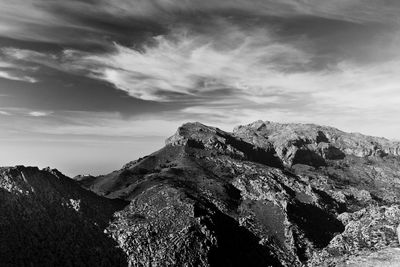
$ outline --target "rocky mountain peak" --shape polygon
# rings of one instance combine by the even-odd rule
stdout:
[[[274,149],[272,145],[273,144],[265,143],[261,146],[257,143],[247,142],[236,136],[232,133],[226,132],[218,128],[207,126],[197,122],[193,123],[187,123],[178,128],[177,132],[165,141],[167,145],[176,146],[180,146],[184,145],[195,148],[205,149],[238,158],[251,160],[273,166],[281,166],[281,162],[279,158],[276,157]]]
[[[188,144],[192,146],[199,145],[199,146],[206,145],[210,142],[219,140],[220,142],[224,137],[225,133],[217,128],[207,126],[198,122],[193,122],[189,123],[186,123],[179,127],[174,135],[170,137],[166,140],[166,144],[175,145],[184,145]]]
[[[315,166],[326,165],[325,160],[333,160],[341,159],[346,155],[352,155],[358,157],[363,157],[372,156],[381,157],[387,155],[398,156],[400,152],[400,143],[383,138],[369,136],[356,133],[347,133],[332,127],[322,126],[311,124],[305,124],[291,123],[285,124],[266,121],[257,121],[248,125],[239,126],[234,129],[234,135],[261,147],[273,145],[279,157],[285,164],[290,165],[298,163],[303,163]]]
[[[290,166],[300,163],[315,166],[319,166],[326,165],[326,160],[336,160],[343,159],[346,155],[350,155],[358,157],[382,157],[387,155],[396,156],[400,155],[400,143],[383,138],[369,136],[356,133],[347,133],[332,127],[322,126],[311,124],[288,123],[286,124],[260,120],[250,124],[235,127],[232,133],[226,132],[216,128],[207,126],[197,122],[193,123],[187,123],[178,128],[177,132],[172,136],[166,140],[166,144],[175,146],[180,145],[188,145],[192,147],[211,149],[218,149],[222,153],[229,153],[246,158],[246,149],[239,149],[247,146],[251,150],[268,151],[269,159],[274,158],[285,165]]]
[[[344,132],[334,128],[309,124],[284,124],[267,121],[257,121],[251,124],[236,127],[232,133],[196,122],[183,124],[172,137],[167,139],[165,147],[149,155],[127,163],[119,170],[100,176],[77,176],[72,180],[56,170],[20,166],[0,169],[0,236],[0,259],[5,266],[28,265],[34,259],[34,266],[48,265],[60,266],[70,261],[72,266],[86,264],[92,266],[286,266],[348,266],[346,262],[361,262],[370,255],[389,255],[392,262],[396,260],[392,255],[398,245],[396,230],[399,224],[400,208],[400,168],[399,143],[382,138]],[[12,254],[21,246],[33,252],[24,256]]]

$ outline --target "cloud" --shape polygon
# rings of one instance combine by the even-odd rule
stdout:
[[[28,49],[22,49],[10,47],[5,47],[0,49],[0,51],[3,56],[8,62],[4,63],[11,66],[12,68],[27,71],[36,71],[39,65],[50,67],[56,69],[62,69],[62,62],[60,61],[61,57],[58,55],[51,53],[40,52]]]
[[[33,62],[41,62],[44,60],[42,59],[50,58],[54,59],[57,58],[53,55],[39,52],[27,49],[19,49],[10,47],[6,47],[1,49],[2,54],[6,56],[15,60],[23,60]]]
[[[31,111],[27,113],[29,114],[27,115],[34,117],[44,117],[48,116],[52,114],[52,112],[44,111]]]
[[[14,55],[9,55],[7,54],[13,50],[17,51],[16,49],[2,48],[0,51],[0,65],[0,78],[17,81],[21,81],[30,83],[34,83],[38,82],[38,79],[34,78],[31,74],[36,71],[37,71],[37,67],[31,66],[27,66],[27,64],[21,64],[17,61],[21,59],[22,55],[16,52]],[[37,52],[31,51],[35,54]]]
[[[394,127],[390,132],[379,131],[386,124],[398,120],[395,114],[399,113],[400,90],[398,80],[400,73],[400,60],[395,57],[390,60],[368,64],[361,64],[352,60],[341,60],[331,68],[318,70],[312,67],[315,55],[289,43],[283,43],[268,31],[258,29],[245,32],[241,28],[228,27],[223,40],[204,35],[180,32],[174,35],[157,37],[155,43],[141,51],[115,44],[116,50],[113,54],[75,57],[76,64],[87,67],[95,77],[112,83],[118,88],[137,98],[171,102],[184,99],[183,95],[200,101],[191,102],[191,106],[181,110],[180,114],[170,113],[171,118],[196,119],[216,125],[233,125],[259,119],[269,119],[279,121],[315,122],[335,126],[352,131],[363,129],[367,133],[394,137],[398,128]],[[367,122],[371,127],[363,126]]]
[[[270,28],[257,25],[246,26],[224,19],[213,20],[214,27],[204,32],[192,30],[186,27],[179,27],[167,34],[155,37],[152,42],[140,49],[114,43],[114,51],[105,53],[92,53],[69,49],[60,54],[50,54],[18,49],[3,49],[4,54],[16,62],[31,62],[67,72],[83,75],[113,84],[117,88],[135,98],[162,102],[168,105],[187,105],[180,111],[183,115],[182,120],[194,118],[205,119],[212,117],[219,118],[219,123],[225,120],[241,122],[249,118],[259,119],[264,114],[273,114],[277,120],[283,120],[287,116],[303,121],[307,118],[311,121],[323,121],[324,116],[332,121],[341,116],[353,121],[360,114],[369,114],[373,111],[381,116],[392,116],[400,111],[396,104],[400,99],[397,80],[400,74],[400,60],[395,56],[389,60],[361,63],[351,58],[341,58],[327,67],[315,67],[323,54],[310,48],[314,45],[313,40],[305,38],[287,41]],[[387,45],[388,50],[394,50],[400,39],[393,35],[393,42]],[[178,118],[179,114],[170,112],[171,117]],[[231,110],[236,110],[238,114],[233,116]]]
[[[357,0],[353,1],[339,0],[322,1],[318,0],[251,0],[247,1],[225,0],[218,1],[212,0],[205,0],[201,1],[193,0],[180,1],[174,0],[151,0],[147,1],[133,0],[118,0],[116,1],[97,1],[97,11],[105,12],[111,15],[119,14],[125,17],[155,17],[165,21],[185,13],[194,14],[197,12],[209,13],[216,12],[222,13],[228,11],[235,13],[240,12],[260,16],[274,16],[285,17],[307,15],[361,22],[373,22],[397,23],[397,16],[400,6],[396,1],[387,1],[383,4],[374,0]]]
[[[32,40],[48,42],[56,42],[68,40],[65,35],[65,31],[69,28],[75,28],[76,31],[85,26],[70,22],[65,18],[52,11],[52,8],[60,8],[66,10],[75,9],[79,6],[83,8],[88,7],[91,5],[86,5],[82,2],[73,0],[67,5],[62,4],[61,1],[31,0],[17,0],[13,1],[0,1],[0,35],[21,40]],[[55,29],[61,30],[58,33]]]
[[[1,111],[0,109],[0,115],[8,116],[12,114],[6,111]]]
[[[133,116],[152,101],[169,108],[159,108],[174,118],[188,119],[197,118],[206,120],[210,118],[231,123],[268,116],[283,120],[289,116],[298,120],[333,121],[338,118],[354,121],[360,113],[366,118],[392,117],[400,111],[396,104],[400,99],[397,81],[400,73],[399,30],[396,20],[400,5],[394,1],[379,5],[374,1],[343,1],[290,0],[278,1],[261,0],[241,1],[193,1],[133,1],[129,0],[107,1],[69,1],[18,0],[0,3],[0,35],[18,39],[62,44],[52,51],[6,47],[1,50],[5,61],[0,64],[0,77],[33,82],[47,78],[49,68],[57,70],[57,83],[48,83],[53,99],[58,96],[52,88],[56,84],[62,94],[75,96],[80,101],[79,110],[86,104],[76,93],[68,94],[74,79],[85,77],[95,80],[94,87],[106,84],[103,89],[117,92],[119,98],[113,104],[113,112],[123,98],[147,101],[125,102],[124,108]],[[90,102],[109,94],[98,93],[89,84],[79,87]],[[88,43],[100,44],[108,49],[93,50],[86,47]],[[107,100],[92,104],[103,109]],[[138,103],[144,105],[136,109],[125,108]],[[58,101],[57,105],[65,109],[72,108]],[[47,109],[39,104],[28,109]],[[68,86],[61,83],[68,79]],[[35,97],[33,93],[24,99]],[[80,47],[72,47],[72,42]]]
[[[8,79],[10,80],[21,81],[30,83],[34,83],[38,82],[38,80],[32,77],[26,76],[22,76],[16,75],[12,73],[7,71],[1,70],[1,67],[0,70],[0,78]]]
[[[287,18],[303,16],[309,16],[363,23],[373,22],[387,24],[397,24],[400,5],[395,1],[387,1],[383,4],[374,0],[357,0],[353,1],[337,0],[324,1],[314,0],[251,0],[247,1],[227,0],[205,0],[201,1],[193,0],[178,1],[174,0],[150,0],[146,1],[138,0],[118,0],[112,1],[100,0],[90,1],[74,0],[68,1],[26,0],[0,1],[0,36],[21,40],[25,40],[84,46],[88,44],[107,47],[110,40],[130,42],[126,35],[130,33],[138,34],[136,41],[158,32],[169,29],[171,25],[182,23],[189,23],[199,17],[227,17],[239,14],[253,18],[264,17],[276,17]]]
[[[8,116],[0,117],[0,127],[2,130],[0,137],[4,137],[4,131],[8,131],[16,133],[19,135],[29,135],[33,137],[53,136],[54,137],[75,138],[81,137],[90,141],[90,136],[103,137],[110,137],[114,139],[125,138],[124,140],[132,141],[133,138],[149,138],[156,137],[160,139],[165,139],[168,135],[172,135],[176,129],[180,124],[184,123],[186,118],[175,120],[166,116],[143,115],[127,118],[122,116],[116,112],[100,112],[66,111],[62,112],[40,111],[30,111],[26,109],[15,109],[4,111],[14,116]],[[17,137],[17,135],[8,137]]]
[[[215,101],[223,99],[227,102],[237,99],[242,99],[242,105],[247,101],[262,104],[286,106],[290,103],[293,109],[306,105],[364,109],[374,107],[383,101],[392,103],[397,95],[397,78],[400,73],[399,59],[367,65],[343,59],[329,69],[315,69],[313,65],[318,55],[306,52],[301,46],[297,47],[289,43],[283,43],[267,30],[262,28],[244,29],[225,24],[226,31],[222,40],[205,35],[178,32],[172,35],[156,37],[153,45],[146,47],[141,51],[115,44],[115,53],[96,55],[75,54],[70,59],[73,64],[87,69],[91,76],[114,84],[116,88],[128,92],[131,96],[147,100],[164,101],[170,102],[188,99],[199,99],[200,101],[220,103]],[[391,93],[381,93],[387,90]],[[377,102],[377,97],[382,101]]]
[[[198,97],[205,96],[209,93],[228,88],[234,90],[253,95],[260,92],[271,84],[268,80],[275,77],[280,73],[295,71],[299,68],[307,67],[313,57],[289,44],[279,43],[266,29],[244,30],[231,25],[226,25],[224,37],[221,41],[206,35],[192,35],[184,31],[179,31],[167,36],[155,36],[153,45],[146,47],[141,51],[115,44],[115,52],[110,54],[94,55],[75,54],[71,61],[77,66],[83,66],[90,71],[92,76],[113,83],[118,89],[128,92],[131,96],[147,100],[164,101],[174,101],[185,96]]]

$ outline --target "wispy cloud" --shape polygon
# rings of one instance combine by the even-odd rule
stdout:
[[[131,96],[148,100],[165,101],[175,101],[185,95],[195,98],[211,96],[207,101],[241,99],[259,104],[277,104],[285,107],[288,101],[294,110],[301,105],[311,104],[315,107],[355,108],[359,109],[374,108],[382,102],[391,103],[400,97],[397,80],[400,73],[400,60],[395,59],[391,61],[367,65],[345,60],[339,62],[330,69],[314,69],[315,55],[289,43],[282,43],[265,29],[244,30],[233,26],[225,26],[226,32],[223,40],[212,39],[207,36],[179,32],[171,36],[160,36],[155,39],[155,43],[141,51],[115,44],[115,52],[111,54],[89,55],[76,54],[69,60],[79,67],[84,66],[94,77],[113,83],[118,89],[128,92]],[[222,95],[215,94],[222,89]]]
[[[363,118],[383,118],[400,112],[396,104],[400,101],[400,92],[397,80],[400,74],[399,29],[397,22],[400,4],[396,3],[383,4],[370,0],[363,1],[271,0],[237,1],[233,0],[141,1],[137,0],[97,1],[71,1],[18,0],[0,3],[0,35],[24,41],[58,43],[54,50],[17,48],[10,45],[1,49],[4,60],[0,65],[0,78],[36,83],[48,68],[58,70],[57,75],[74,75],[88,78],[100,84],[107,84],[107,89],[115,91],[124,98],[152,101],[171,108],[170,117],[189,121],[195,118],[235,124],[249,120],[270,117],[280,120],[292,119],[317,122],[334,121],[343,118],[353,122],[362,114]],[[27,117],[53,117],[40,111],[46,107],[28,107],[33,110]],[[90,42],[108,48],[97,50],[87,47]],[[69,84],[61,87],[66,96],[73,83],[68,79]],[[92,90],[84,96],[96,97],[96,92]],[[63,110],[74,107],[62,103]],[[131,109],[129,115],[135,115],[138,109]],[[88,105],[98,105],[88,98]],[[83,127],[72,129],[90,130]]]
[[[22,76],[14,74],[11,72],[3,70],[2,71],[0,67],[0,78],[8,79],[10,80],[21,81],[25,82],[34,83],[38,82],[38,80],[32,77],[26,76]]]
[[[10,112],[0,110],[0,115],[8,116],[12,114],[10,113],[8,113]]]
[[[239,29],[231,25],[226,25],[224,39],[219,41],[204,35],[191,35],[183,30],[168,36],[159,36],[154,38],[154,44],[146,47],[141,51],[115,44],[115,52],[103,55],[88,55],[76,54],[72,61],[78,66],[85,66],[96,78],[105,80],[113,84],[119,89],[128,92],[131,96],[147,100],[166,101],[172,101],[184,95],[193,96],[203,96],[210,92],[227,89],[239,90],[246,94],[256,94],[271,85],[270,79],[275,77],[277,73],[292,72],[307,66],[310,62],[312,56],[290,45],[278,42],[264,29],[247,30]]]
[[[37,67],[31,66],[27,66],[27,64],[22,64],[16,61],[21,60],[21,55],[7,55],[12,50],[17,50],[15,49],[2,48],[0,51],[0,78],[31,83],[35,83],[38,82],[38,79],[34,78],[32,74],[34,72],[37,70]],[[31,52],[35,53],[34,51]]]
[[[67,72],[77,73],[108,82],[135,98],[170,103],[184,102],[189,106],[180,111],[182,121],[197,118],[204,120],[213,116],[219,123],[229,121],[232,125],[254,119],[270,117],[285,121],[288,116],[298,121],[319,122],[327,124],[339,118],[354,122],[362,114],[372,119],[371,110],[375,110],[374,117],[379,120],[379,116],[391,116],[400,111],[396,104],[400,99],[399,86],[397,81],[400,74],[400,61],[397,56],[385,61],[362,64],[351,59],[341,59],[324,68],[315,68],[316,63],[322,54],[306,48],[313,45],[312,40],[306,38],[290,42],[283,39],[268,27],[253,26],[250,28],[222,19],[214,21],[215,29],[204,33],[181,27],[164,35],[156,36],[150,44],[139,49],[115,43],[113,52],[104,53],[91,53],[68,49],[57,55],[18,49],[3,49],[3,53],[16,62],[31,62]],[[392,43],[388,44],[388,51],[400,43],[399,38],[392,38]],[[179,118],[178,113],[170,113],[170,117]],[[224,36],[218,35],[224,28]]]
[[[52,114],[52,112],[44,111],[31,111],[27,113],[29,114],[27,115],[34,117],[43,117],[48,116]]]

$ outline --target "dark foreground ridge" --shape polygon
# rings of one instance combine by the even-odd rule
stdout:
[[[198,123],[188,123],[180,127],[174,135],[167,139],[165,147],[151,155],[126,164],[122,169],[103,176],[81,176],[71,179],[54,170],[22,167],[4,168],[0,170],[0,261],[4,266],[356,266],[360,262],[367,264],[378,259],[383,265],[395,262],[398,244],[396,230],[400,220],[400,144],[386,139],[342,132],[336,128],[299,124],[286,124],[258,121],[249,125],[237,127],[232,133]]]

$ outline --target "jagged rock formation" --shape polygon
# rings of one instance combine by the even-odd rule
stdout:
[[[102,201],[111,205],[109,215],[102,217],[95,216],[97,207],[91,203],[92,212],[87,221],[97,220],[105,240],[113,239],[126,256],[125,263],[131,266],[357,266],[361,262],[374,262],[367,254],[385,255],[388,265],[396,259],[393,248],[398,246],[396,229],[400,221],[400,169],[399,144],[386,139],[346,133],[333,128],[314,125],[284,124],[258,121],[249,125],[238,127],[231,133],[197,123],[189,123],[181,126],[173,136],[167,139],[165,147],[149,156],[128,163],[122,169],[103,176],[81,176],[72,181],[67,178],[72,188],[78,188],[77,184],[100,195],[95,202]],[[91,201],[80,191],[80,205]],[[63,199],[78,199],[67,195],[54,202],[69,203]],[[76,212],[77,201],[65,205]],[[122,207],[118,199],[124,199],[128,205]],[[26,191],[24,186],[11,194],[19,194],[18,190]]]

